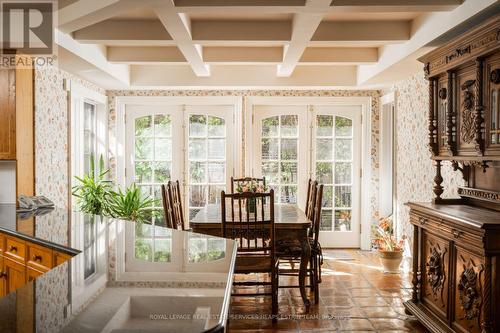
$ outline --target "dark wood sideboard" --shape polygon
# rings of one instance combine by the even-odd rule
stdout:
[[[422,57],[426,77],[429,81],[428,142],[435,169],[433,192],[435,196],[431,203],[408,203],[410,210],[410,220],[414,228],[413,237],[413,287],[412,298],[405,303],[406,311],[414,315],[432,332],[500,332],[500,15],[496,15],[454,40]],[[443,191],[441,169],[444,160],[451,164],[455,172],[461,173],[465,185],[457,189],[459,199],[442,199]]]

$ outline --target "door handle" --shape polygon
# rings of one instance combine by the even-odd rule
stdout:
[[[33,261],[37,261],[41,263],[42,261],[42,257],[39,255],[33,255]]]
[[[11,245],[9,249],[10,249],[10,252],[17,252],[17,250],[18,250],[16,246],[12,245]]]
[[[0,278],[7,278],[7,273],[5,272],[0,272]]]

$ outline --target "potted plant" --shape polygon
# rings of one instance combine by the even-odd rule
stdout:
[[[267,186],[258,183],[258,182],[253,181],[253,180],[243,184],[238,184],[236,191],[239,193],[265,193],[267,190]],[[249,213],[255,213],[256,207],[256,203],[255,198],[249,198],[247,201],[246,208]]]
[[[75,178],[79,183],[72,188],[72,193],[77,199],[77,203],[79,210],[87,214],[98,215],[111,216],[111,210],[110,203],[114,195],[112,181],[105,179],[110,169],[104,170],[104,162],[101,155],[99,162],[99,169],[96,175],[94,161],[93,157],[90,158],[90,171],[82,177],[75,176]]]
[[[140,223],[144,222],[149,223],[153,215],[157,213],[153,208],[157,200],[149,198],[149,196],[143,197],[139,188],[134,184],[122,191],[120,188],[117,193],[115,192],[110,203],[110,210],[113,217],[123,219],[129,220]]]
[[[403,248],[406,237],[404,234],[398,242],[393,234],[393,225],[391,217],[390,217],[380,219],[379,225],[377,227],[377,233],[375,241],[378,246],[378,250],[381,264],[382,264],[384,272],[389,273],[398,273],[403,255]]]

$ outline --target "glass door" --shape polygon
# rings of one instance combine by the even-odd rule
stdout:
[[[234,153],[231,137],[233,122],[233,107],[225,105],[213,105],[209,106],[203,105],[192,105],[186,106],[185,115],[187,152],[186,157],[187,201],[185,199],[189,221],[205,206],[220,203],[221,191],[226,190],[226,184],[230,183],[230,178],[233,173],[233,166],[232,162]]]
[[[314,114],[313,149],[313,172],[318,182],[324,185],[322,216],[320,228],[320,240],[323,247],[360,247],[360,196],[361,112],[361,106],[316,106]]]
[[[156,106],[146,105],[142,106],[130,105],[126,109],[126,175],[127,185],[134,183],[139,187],[143,196],[148,196],[157,200],[155,205],[151,206],[151,210],[163,211],[162,205],[161,186],[170,180],[181,179],[182,162],[177,163],[173,161],[182,161],[182,107],[168,105]],[[171,234],[167,229],[159,228],[155,230],[152,226],[158,225],[165,226],[164,214],[151,214],[150,223],[136,223],[132,238],[127,241],[127,253],[131,253],[127,260],[127,271],[138,271],[145,270],[149,267],[148,263],[171,263],[172,244]],[[164,268],[168,270],[168,265]]]
[[[266,182],[275,192],[275,199],[277,203],[297,204],[303,209],[305,205],[307,184],[307,168],[309,157],[307,129],[307,106],[276,106],[254,105],[253,134],[254,139],[253,150],[253,158],[254,162],[253,171],[255,177],[266,177]]]

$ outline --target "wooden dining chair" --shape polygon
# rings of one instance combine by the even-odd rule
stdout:
[[[164,185],[161,186],[163,208],[164,208],[165,221],[168,228],[171,228],[181,230],[186,230],[184,219],[184,214],[182,206],[182,198],[180,190],[180,185],[178,180],[175,182],[169,181],[166,186]]]
[[[266,295],[272,297],[272,312],[273,322],[277,321],[278,309],[278,262],[275,251],[275,231],[274,208],[274,191],[272,190],[268,193],[235,193],[227,194],[222,190],[221,199],[222,233],[224,238],[229,238],[237,241],[237,254],[234,274],[268,273],[271,281],[248,280],[232,282],[234,286],[271,286],[271,292],[256,293],[252,294],[246,293],[235,293],[231,295],[245,297]],[[226,205],[227,199],[236,204]],[[236,209],[236,213],[227,211]]]
[[[172,218],[173,214],[172,206],[170,202],[168,190],[168,187],[164,184],[161,185],[162,202],[166,227],[169,228],[173,228]]]
[[[235,188],[236,190],[239,186],[243,186],[251,182],[254,182],[258,184],[256,185],[261,185],[266,186],[266,181],[265,177],[259,178],[247,177],[239,178],[235,178],[231,177],[231,193],[235,193]]]
[[[307,194],[306,199],[305,214],[308,218],[308,219],[312,221],[314,213],[314,209],[316,193],[318,182],[311,179],[309,179],[308,183]],[[310,233],[310,237],[311,235],[313,233]]]
[[[308,211],[308,216],[311,221],[311,226],[309,236],[309,243],[311,247],[311,254],[309,258],[309,264],[306,272],[310,282],[308,286],[314,293],[315,299],[315,303],[319,304],[319,288],[322,258],[321,249],[318,238],[321,219],[321,214],[323,191],[323,185],[318,185],[317,182],[309,182],[314,183],[314,187],[310,188],[310,193],[313,198],[312,201],[312,206]],[[282,252],[278,252],[278,258],[286,264],[290,265],[291,268],[279,268],[279,275],[288,276],[299,276],[299,269],[295,268],[296,265],[300,264],[301,258],[301,251],[300,246],[293,246],[293,248],[283,249],[287,251]],[[282,288],[298,288],[298,285],[288,285],[286,286],[282,286]]]

